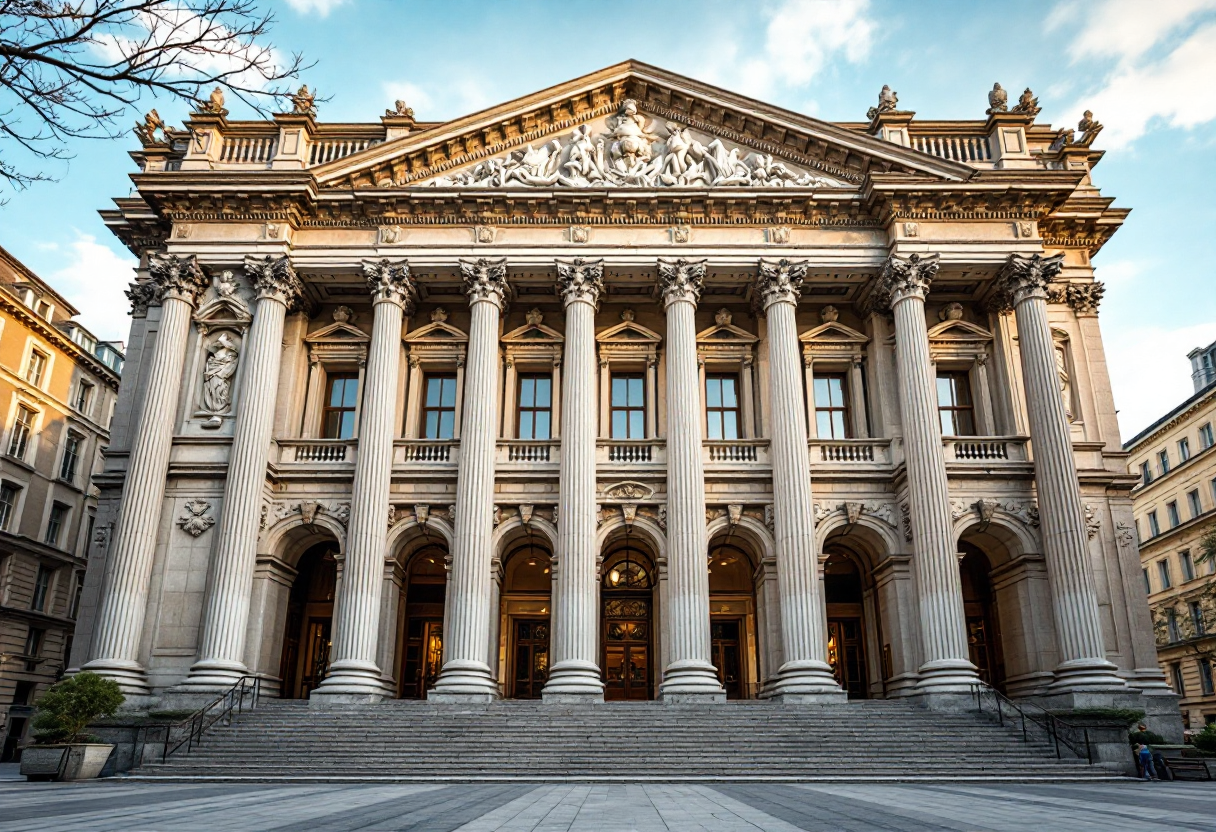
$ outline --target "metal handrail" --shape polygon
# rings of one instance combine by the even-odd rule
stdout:
[[[972,685],[978,713],[994,712],[1000,725],[1020,722],[1023,742],[1031,742],[1031,730],[1036,728],[1042,731],[1047,741],[1053,745],[1057,758],[1062,758],[1061,745],[1079,758],[1083,757],[1092,765],[1093,756],[1087,728],[1066,722],[1045,709],[1030,702],[1016,702],[985,682],[979,682]],[[986,697],[992,701],[987,712],[984,706]]]
[[[225,720],[225,725],[230,725],[233,711],[240,715],[246,708],[246,698],[249,698],[248,710],[256,709],[260,696],[260,677],[245,675],[219,696],[182,721],[166,725],[145,727],[144,745],[147,743],[146,732],[148,727],[163,729],[161,763],[184,746],[187,753],[200,744],[204,733],[218,721]],[[184,737],[178,732],[178,738],[174,741],[174,733],[180,729],[186,729]]]

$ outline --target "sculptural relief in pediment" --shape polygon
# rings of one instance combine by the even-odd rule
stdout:
[[[532,144],[420,183],[425,186],[500,188],[541,187],[599,188],[618,187],[778,187],[839,188],[852,187],[846,182],[778,160],[773,155],[726,143],[722,139],[670,121],[653,120],[640,112],[634,99],[625,100],[615,115],[579,125],[570,133],[541,144]]]

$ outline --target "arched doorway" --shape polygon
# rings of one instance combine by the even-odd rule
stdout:
[[[730,534],[713,539],[709,546],[709,577],[712,661],[729,699],[753,698],[758,694],[755,624],[754,562],[749,553],[730,539]]]
[[[851,700],[869,698],[865,646],[866,638],[863,582],[860,568],[852,554],[841,548],[834,547],[828,550],[828,557],[824,565],[824,594],[827,617],[828,659],[836,678]]]
[[[550,552],[530,535],[527,539],[509,551],[505,559],[502,596],[503,624],[507,639],[506,658],[504,672],[507,697],[517,699],[539,699],[550,669],[551,597],[552,570]]]
[[[401,699],[423,699],[442,668],[443,642],[443,624],[447,579],[445,564],[447,552],[441,543],[427,543],[413,553],[408,562],[403,592],[404,600],[404,641],[401,656]]]
[[[656,585],[656,572],[652,556],[628,538],[604,557],[601,586],[601,634],[602,646],[601,665],[604,671],[605,700],[647,700],[653,697],[655,646],[653,627],[654,589]]]
[[[319,685],[328,668],[331,644],[333,608],[337,573],[337,544],[331,540],[308,547],[296,565],[297,574],[292,584],[289,596],[280,669],[281,684],[280,693],[281,698],[307,699],[310,691]]]
[[[1006,673],[1000,635],[997,602],[991,578],[992,567],[989,558],[979,547],[966,541],[960,541],[959,548],[964,556],[959,564],[970,661],[974,664],[981,679],[999,690],[1004,691]]]

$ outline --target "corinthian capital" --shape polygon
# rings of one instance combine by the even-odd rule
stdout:
[[[244,269],[256,289],[258,298],[270,298],[281,302],[290,309],[294,309],[302,299],[303,287],[287,256],[275,257],[267,255],[261,259],[251,255],[245,258]]]
[[[872,303],[875,308],[888,310],[903,299],[913,297],[924,299],[940,266],[939,255],[935,254],[922,255],[914,253],[905,259],[892,254],[886,262],[875,291]]]
[[[385,258],[379,261],[366,260],[361,263],[373,303],[384,301],[395,303],[403,307],[408,315],[412,310],[416,292],[407,261],[391,262]]]
[[[1060,254],[1048,257],[1044,257],[1037,253],[1028,257],[1016,254],[1011,254],[995,279],[996,291],[991,304],[994,308],[1006,311],[1014,308],[1022,301],[1029,298],[1046,298],[1048,286],[1058,275],[1062,269],[1064,256]]]
[[[577,258],[571,261],[557,260],[558,284],[558,291],[566,305],[576,302],[586,302],[597,308],[604,290],[603,283],[603,260],[585,260]]]
[[[808,266],[807,261],[792,261],[785,259],[774,261],[762,259],[759,263],[759,270],[756,282],[756,290],[758,294],[759,307],[764,310],[774,303],[781,302],[797,305]]]
[[[193,254],[182,257],[170,254],[151,256],[149,263],[149,268],[152,283],[155,287],[155,298],[162,300],[167,299],[179,299],[194,305],[209,283]]]
[[[507,292],[506,273],[506,259],[492,260],[480,258],[475,261],[460,260],[460,268],[466,291],[471,305],[481,301],[490,301],[501,309],[505,304]]]
[[[155,283],[149,281],[145,282],[132,282],[124,293],[131,303],[131,316],[136,317],[142,317],[146,315],[149,306],[156,301],[157,287]]]
[[[706,271],[705,260],[691,261],[683,259],[669,260],[658,259],[658,268],[660,289],[665,305],[680,301],[688,301],[696,305],[699,300]]]

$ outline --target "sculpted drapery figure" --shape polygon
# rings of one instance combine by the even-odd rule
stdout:
[[[228,333],[221,333],[216,340],[207,349],[208,356],[205,363],[203,378],[203,405],[205,410],[217,416],[229,413],[232,405],[232,386],[239,359],[239,348]]]

